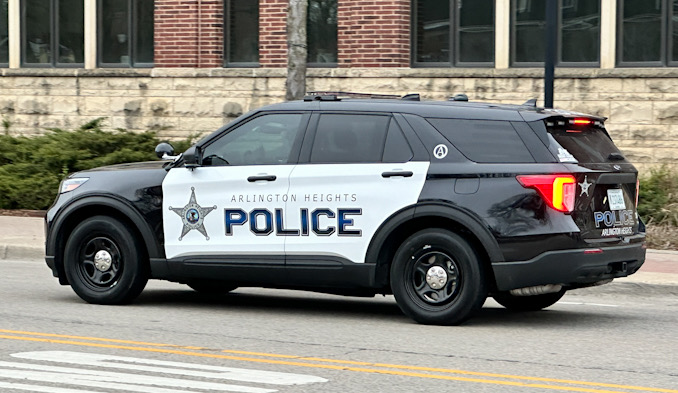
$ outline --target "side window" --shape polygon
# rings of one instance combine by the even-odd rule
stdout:
[[[232,130],[204,148],[202,164],[208,166],[237,165],[260,165],[285,164],[289,162],[290,154],[296,138],[299,132],[302,114],[268,114],[253,119]]]
[[[407,162],[413,158],[413,153],[410,146],[397,123],[394,119],[391,119],[386,139],[383,157],[383,162]]]
[[[320,117],[311,153],[311,163],[344,163],[381,162],[384,149],[384,143],[390,116],[380,115],[334,114],[324,114]]]
[[[427,120],[466,157],[473,161],[481,163],[531,163],[535,161],[528,149],[509,121],[495,121],[448,119],[431,118]]]

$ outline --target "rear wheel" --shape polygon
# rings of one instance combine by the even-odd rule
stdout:
[[[474,250],[464,238],[447,230],[439,229],[426,229],[413,234],[399,247],[395,255],[391,269],[391,286],[398,305],[405,314],[419,323],[428,324],[451,325],[459,324],[469,318],[475,311],[481,307],[487,295],[487,291],[482,266]]]
[[[223,294],[229,293],[238,287],[231,285],[227,282],[215,280],[195,280],[186,283],[190,288],[199,293],[212,295]]]
[[[566,290],[564,288],[557,292],[547,294],[531,296],[516,296],[512,295],[508,292],[497,293],[492,296],[495,301],[504,307],[510,310],[523,312],[526,311],[537,311],[551,306],[560,300],[565,294]]]
[[[106,216],[96,216],[87,219],[78,225],[73,231],[67,241],[64,254],[64,270],[71,286],[78,296],[89,303],[102,304],[122,304],[131,302],[141,293],[149,278],[149,267],[142,258],[143,252],[139,242],[127,225],[116,219]]]

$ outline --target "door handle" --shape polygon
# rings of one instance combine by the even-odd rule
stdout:
[[[409,171],[393,171],[389,172],[384,172],[382,173],[382,177],[386,178],[395,177],[411,177],[413,176],[413,172]]]
[[[248,182],[265,181],[275,181],[277,177],[274,175],[260,175],[256,176],[250,176],[247,178]]]

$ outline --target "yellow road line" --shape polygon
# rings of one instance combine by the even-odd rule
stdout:
[[[336,370],[436,379],[460,381],[488,384],[536,388],[554,390],[594,393],[621,393],[617,390],[613,391],[588,388],[582,386],[588,386],[650,392],[671,393],[678,393],[678,390],[579,381],[476,372],[470,371],[402,365],[347,361],[319,358],[242,351],[224,350],[220,353],[229,353],[233,355],[224,355],[212,353],[194,352],[188,352],[187,349],[198,350],[207,350],[209,348],[181,346],[170,344],[149,343],[126,340],[105,339],[101,338],[6,330],[0,328],[0,333],[10,333],[24,335],[28,337],[0,335],[0,339],[40,342],[115,349],[172,354],[178,355],[233,360],[260,363],[274,364]],[[547,382],[580,386],[549,385],[545,384],[484,379],[445,375],[426,374],[412,371],[424,371],[529,381],[540,382]],[[388,368],[393,368],[407,371],[385,370],[381,369],[301,362],[297,360]],[[99,342],[86,342],[56,339],[65,338]],[[267,357],[266,359],[238,356],[234,355],[245,355]],[[121,345],[117,344],[146,345],[152,348],[133,346]],[[271,358],[295,359],[296,361],[269,359]],[[118,343],[116,344],[107,344],[101,342]]]

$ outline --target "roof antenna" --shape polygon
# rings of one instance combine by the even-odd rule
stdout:
[[[420,94],[414,93],[412,94],[408,94],[399,99],[409,101],[420,101]]]
[[[537,99],[535,98],[533,98],[528,100],[524,103],[521,105],[524,106],[537,107]]]

